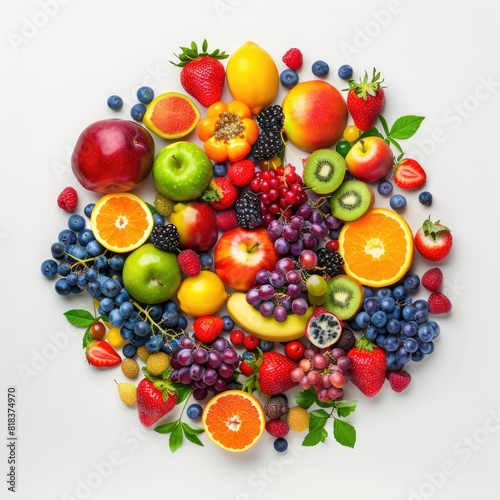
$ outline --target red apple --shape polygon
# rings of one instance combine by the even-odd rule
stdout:
[[[85,128],[78,138],[71,158],[72,170],[77,179],[84,188],[93,191],[103,193],[113,193],[129,191],[147,178],[151,171],[155,154],[155,146],[154,141],[149,131],[137,123],[128,120],[116,119],[105,119],[94,123]]]
[[[170,216],[170,222],[176,226],[179,234],[180,245],[184,248],[188,248],[198,252],[203,252],[211,249],[216,243],[218,236],[218,230],[216,214],[212,208],[206,203],[193,201],[188,203],[178,203],[174,205],[174,211]]]
[[[223,234],[215,246],[214,257],[215,272],[222,280],[227,285],[238,291],[246,292],[256,285],[256,273],[264,269],[272,271],[280,257],[275,248],[274,244],[269,237],[266,228],[248,229],[238,227]]]
[[[347,169],[354,178],[367,182],[377,182],[386,176],[392,170],[394,163],[393,154],[389,145],[381,137],[372,136],[360,140],[354,144],[347,154],[345,160]]]
[[[290,90],[285,97],[282,104],[284,115],[284,131],[291,143],[304,150],[310,152],[323,148],[328,148],[335,144],[342,135],[347,123],[348,114],[346,105],[342,94],[328,82],[321,80],[313,80],[299,83]]]

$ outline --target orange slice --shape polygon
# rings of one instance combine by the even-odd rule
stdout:
[[[129,252],[139,247],[150,237],[154,224],[152,214],[145,202],[137,196],[130,193],[115,193],[106,195],[99,199],[92,211],[90,225],[96,239],[100,243],[107,249],[119,253]]]
[[[414,246],[412,232],[406,221],[398,213],[382,208],[374,208],[355,221],[347,223],[342,227],[339,236],[339,252],[345,261],[344,268],[346,274],[358,280],[361,284],[378,288],[388,286],[397,282],[406,274],[412,263]]]
[[[210,440],[223,449],[232,452],[242,452],[253,446],[262,435],[265,429],[266,418],[262,405],[255,397],[248,393],[240,390],[230,390],[219,393],[209,400],[204,409],[202,416],[202,422],[206,433]]]

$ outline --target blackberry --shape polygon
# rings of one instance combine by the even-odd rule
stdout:
[[[248,191],[236,201],[235,206],[236,216],[239,224],[244,228],[251,229],[259,227],[262,223],[262,218],[259,199],[257,195],[252,192]]]
[[[332,277],[338,274],[342,269],[344,262],[342,256],[337,252],[323,247],[317,250],[317,264],[316,269],[321,273],[325,273],[329,276]]]
[[[257,116],[257,121],[259,125],[262,130],[270,130],[279,132],[283,128],[284,114],[280,105],[272,105],[263,109]]]
[[[355,346],[356,342],[356,338],[352,330],[346,327],[344,327],[340,336],[337,342],[335,343],[334,347],[343,349],[346,353]]]
[[[256,160],[260,161],[263,160],[267,160],[279,155],[283,148],[282,138],[279,131],[269,130],[261,130],[257,139],[252,148],[252,153]]]
[[[178,232],[176,226],[172,224],[165,225],[158,225],[153,228],[152,234],[153,242],[154,246],[160,249],[167,251],[174,252],[178,248],[180,241]]]

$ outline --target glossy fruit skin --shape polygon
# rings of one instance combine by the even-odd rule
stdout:
[[[215,271],[225,284],[239,291],[247,291],[257,283],[255,277],[257,270],[265,269],[273,270],[279,257],[274,245],[269,237],[266,229],[260,228],[250,230],[238,227],[224,233],[219,239],[214,250],[214,263]]]
[[[107,102],[108,107],[113,110],[116,111],[120,110],[123,106],[123,100],[120,96],[116,95],[112,95],[108,97]]]
[[[270,351],[262,354],[262,360],[258,369],[258,381],[262,393],[270,395],[275,395],[283,393],[297,385],[297,383],[292,381],[290,375],[292,370],[299,366],[294,362],[282,354],[276,351]]]
[[[404,189],[416,189],[424,185],[426,181],[426,173],[419,163],[415,160],[408,158],[404,158],[396,165],[393,178],[395,184]]]
[[[414,241],[416,250],[426,259],[433,262],[441,261],[450,253],[453,242],[451,231],[439,221],[432,223],[428,218],[415,234]]]
[[[348,114],[345,102],[339,91],[326,81],[318,80],[314,80],[298,83],[288,92],[283,101],[282,105],[285,116],[284,123],[284,128],[286,135],[292,144],[306,151],[312,152],[318,149],[330,147],[340,139],[347,123]]]
[[[282,85],[288,88],[291,88],[296,85],[299,81],[299,76],[297,72],[297,71],[290,69],[284,69],[280,74],[280,81]]]
[[[248,351],[252,351],[256,349],[258,347],[259,343],[259,339],[256,337],[252,335],[247,335],[243,340],[243,345]]]
[[[194,334],[199,341],[208,344],[212,342],[220,335],[223,330],[224,326],[224,322],[222,318],[217,316],[203,316],[195,319],[193,323],[193,328]]]
[[[139,102],[145,104],[149,104],[154,98],[154,92],[152,88],[148,86],[141,86],[137,91],[137,98]]]
[[[178,231],[180,243],[183,248],[188,248],[198,252],[204,252],[210,250],[217,243],[218,233],[217,218],[213,209],[207,203],[196,201],[186,203],[177,203],[174,207],[174,211],[170,216],[171,223],[175,225]]]
[[[289,69],[297,71],[302,67],[303,61],[303,55],[299,48],[291,48],[283,55],[282,60],[283,62]]]
[[[432,203],[432,198],[433,200],[432,194],[428,191],[422,191],[419,195],[418,199],[421,204],[423,205],[430,206]]]
[[[345,64],[345,65],[340,66],[338,70],[338,76],[343,79],[348,80],[352,77],[353,73],[353,68],[349,65]]]
[[[312,72],[315,76],[322,77],[328,75],[329,71],[329,66],[325,61],[319,60],[313,63],[311,68]]]
[[[107,368],[115,366],[121,363],[121,357],[113,348],[109,343],[103,340],[93,340],[86,348],[86,357],[88,362],[92,365],[99,368]]]
[[[129,191],[145,180],[151,172],[155,154],[155,146],[154,141],[149,131],[140,125],[129,120],[113,119],[107,119],[95,122],[83,130],[76,142],[71,159],[72,170],[79,183],[87,190],[103,193],[115,193]]]
[[[147,109],[145,104],[141,103],[137,103],[133,105],[131,109],[130,114],[133,119],[138,122],[142,122]]]
[[[383,178],[391,171],[393,164],[393,154],[391,148],[381,137],[371,136],[360,140],[354,144],[347,154],[345,158],[347,168],[354,178],[370,183],[379,181]]]
[[[391,208],[397,212],[401,212],[402,211],[406,208],[407,204],[407,200],[406,199],[403,195],[398,193],[399,194],[396,194],[392,195],[389,201],[390,205]]]
[[[226,177],[219,177],[212,180],[208,188],[202,196],[202,199],[208,203],[214,210],[221,211],[231,208],[235,203],[239,195],[239,191],[231,180]]]
[[[298,340],[296,341],[292,341],[287,343],[284,348],[284,352],[286,356],[290,359],[294,361],[300,361],[303,357],[304,352],[306,348],[304,344]]]
[[[137,406],[139,417],[141,424],[147,427],[151,426],[161,418],[171,411],[175,407],[177,400],[177,393],[170,393],[166,401],[162,392],[156,388],[153,382],[145,378],[139,382],[137,389]]]

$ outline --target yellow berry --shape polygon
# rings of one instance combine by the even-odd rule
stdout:
[[[150,354],[146,361],[146,367],[150,374],[157,376],[161,375],[162,373],[170,367],[170,356],[163,352],[159,351]]]
[[[132,358],[124,358],[122,361],[121,365],[121,369],[124,375],[129,378],[133,379],[136,378],[139,373],[139,366],[136,360]]]
[[[309,414],[307,410],[299,406],[295,406],[290,408],[286,418],[289,427],[292,431],[297,432],[302,432],[308,429],[310,420]]]
[[[345,128],[345,129],[343,133],[343,136],[345,140],[351,143],[355,142],[359,137],[360,135],[360,130],[354,125],[350,125]]]
[[[120,332],[120,328],[115,327],[111,327],[108,331],[107,333],[107,337],[106,338],[110,345],[114,347],[115,348],[119,348],[123,346],[127,341],[121,337]]]
[[[127,405],[131,405],[135,404],[137,397],[137,388],[133,383],[122,382],[117,384],[118,391],[120,399]]]
[[[142,345],[137,348],[137,354],[142,361],[146,362],[147,359],[151,353],[151,351],[149,351],[145,345]]]

